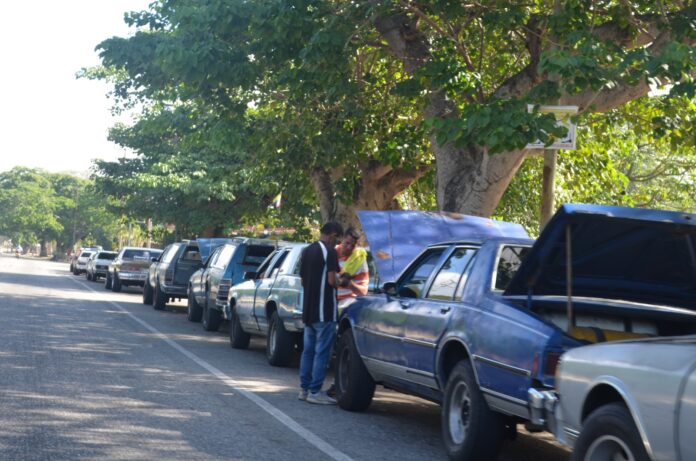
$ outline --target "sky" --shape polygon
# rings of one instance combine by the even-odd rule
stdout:
[[[39,168],[54,172],[87,172],[94,158],[114,160],[128,152],[107,140],[108,129],[118,121],[130,121],[128,115],[115,118],[110,113],[111,102],[106,96],[111,87],[104,82],[76,79],[75,74],[82,68],[100,64],[95,46],[105,39],[114,36],[127,36],[133,32],[123,21],[124,12],[144,10],[152,0],[35,0],[6,2],[0,17],[0,144],[0,172],[19,166]]]

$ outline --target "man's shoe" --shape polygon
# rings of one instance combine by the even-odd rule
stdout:
[[[315,393],[314,392],[310,392],[307,397],[306,400],[308,403],[325,405],[333,405],[337,403],[336,400],[331,397],[320,391]]]
[[[298,400],[302,401],[306,401],[308,397],[309,392],[305,389],[303,389],[299,392],[298,396]]]
[[[332,384],[326,392],[326,394],[330,397],[335,399],[336,397],[336,388],[335,384]]]

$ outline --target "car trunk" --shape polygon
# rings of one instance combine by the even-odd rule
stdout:
[[[555,215],[532,248],[505,291],[507,299],[534,312],[575,338],[592,342],[648,336],[669,336],[696,333],[696,215],[664,211],[582,205],[565,205]]]

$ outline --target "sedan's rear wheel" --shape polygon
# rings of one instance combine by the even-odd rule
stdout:
[[[105,289],[110,290],[112,287],[112,278],[110,273],[108,271],[105,278]]]
[[[276,366],[288,366],[292,359],[295,351],[294,344],[294,339],[291,333],[287,332],[281,319],[275,310],[271,316],[267,338],[267,342],[266,353],[269,364]]]
[[[612,403],[603,406],[592,412],[586,420],[576,443],[572,457],[572,461],[650,461],[639,433],[629,411],[623,403]]]
[[[165,310],[168,298],[165,292],[161,288],[157,281],[156,283],[154,291],[153,308],[156,310]]]
[[[142,303],[145,305],[149,305],[153,303],[153,291],[152,287],[149,282],[149,281],[146,280],[143,286],[143,290]]]
[[[194,322],[200,322],[202,315],[202,309],[200,305],[196,300],[193,292],[190,289],[187,304],[187,317],[189,321]]]
[[[502,416],[489,408],[476,382],[472,368],[468,361],[464,360],[457,364],[450,375],[445,388],[444,399],[441,417],[445,447],[450,459],[464,461],[492,461],[498,456],[505,433],[505,423]]]
[[[211,332],[218,331],[222,320],[221,313],[216,309],[212,309],[207,306],[203,306],[202,323],[204,329]]]
[[[352,331],[349,329],[341,333],[337,353],[336,380],[336,393],[338,405],[345,410],[354,411],[365,411],[369,406],[373,398],[375,389],[375,383],[372,377],[367,370],[355,346]]]
[[[113,277],[112,284],[112,291],[115,292],[120,292],[122,288],[122,284],[120,279],[118,273],[115,272]]]

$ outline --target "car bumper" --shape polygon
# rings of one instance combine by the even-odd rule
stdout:
[[[119,272],[118,275],[119,279],[126,281],[133,281],[144,282],[147,278],[148,273],[144,272]]]
[[[183,285],[170,285],[162,284],[161,287],[162,291],[168,295],[171,295],[183,297],[187,297],[187,286]]]

